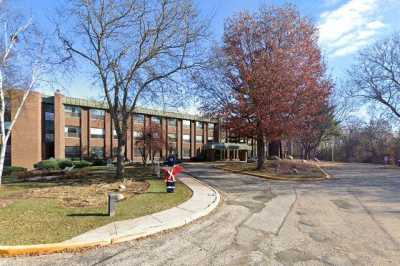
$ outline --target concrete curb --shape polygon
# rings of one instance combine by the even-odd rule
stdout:
[[[231,169],[218,166],[213,166],[217,169],[234,173],[248,175],[257,177],[262,178],[268,180],[280,181],[284,182],[297,181],[310,181],[308,182],[317,181],[325,181],[331,179],[331,176],[324,171],[319,165],[316,165],[319,169],[324,175],[326,177],[320,178],[292,178],[290,179],[286,178],[282,178],[270,176],[266,176],[253,173],[247,171],[233,170]]]
[[[329,174],[317,163],[316,164],[316,165],[319,169],[325,176],[326,179],[332,179],[333,177]]]
[[[209,214],[218,207],[221,200],[221,197],[217,190],[188,175],[188,177],[180,178],[181,182],[188,186],[193,192],[192,198],[181,204],[173,208],[156,213],[134,219],[132,221],[140,219],[144,217],[154,217],[162,214],[166,215],[173,210],[178,210],[191,214],[183,219],[172,220],[171,222],[161,223],[156,226],[144,228],[134,233],[123,234],[114,236],[110,236],[105,239],[93,241],[68,241],[59,243],[32,245],[8,246],[0,246],[0,257],[6,257],[28,255],[40,255],[64,252],[76,252],[89,249],[107,246],[113,244],[136,240],[151,236],[152,235],[181,227],[193,222]],[[207,195],[200,195],[200,198],[206,196],[214,199],[206,206],[208,207],[192,212],[184,208],[194,198],[196,193],[191,186],[184,181],[187,178],[199,184],[204,188],[210,190]]]

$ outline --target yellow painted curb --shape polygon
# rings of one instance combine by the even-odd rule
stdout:
[[[3,257],[15,256],[26,255],[40,255],[53,253],[68,252],[80,251],[85,249],[95,248],[108,245],[111,243],[108,241],[98,241],[100,242],[84,243],[68,243],[62,244],[64,243],[48,244],[30,245],[8,246],[0,246],[0,256]]]

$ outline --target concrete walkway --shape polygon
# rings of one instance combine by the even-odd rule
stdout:
[[[115,243],[127,241],[151,235],[163,231],[172,229],[183,226],[195,220],[208,214],[217,207],[220,200],[220,195],[216,190],[187,175],[183,175],[178,179],[185,184],[194,192],[190,199],[179,206],[156,213],[134,219],[115,222],[106,225],[95,229],[63,242],[67,243],[98,242],[106,242]]]

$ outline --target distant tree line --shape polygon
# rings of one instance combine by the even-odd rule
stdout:
[[[389,121],[385,119],[379,118],[377,119],[372,119],[368,122],[364,122],[358,119],[354,119],[341,129],[340,135],[335,137],[334,142],[334,147],[332,147],[332,142],[328,141],[321,145],[317,155],[318,158],[324,160],[332,160],[332,148],[334,149],[334,158],[336,161],[351,162],[374,163],[385,163],[385,157],[387,158],[387,162],[393,164],[400,160],[400,135],[394,131]]]

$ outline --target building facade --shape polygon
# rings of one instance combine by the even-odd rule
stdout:
[[[45,96],[37,92],[31,92],[15,125],[11,135],[11,139],[7,147],[6,164],[25,167],[30,169],[39,161],[50,158],[62,159],[66,158],[75,159],[89,159],[94,157],[98,158],[111,159],[116,157],[117,141],[112,119],[104,103],[77,98],[67,97],[57,92],[52,96]],[[142,161],[142,154],[137,144],[143,137],[144,128],[157,124],[161,129],[165,142],[158,153],[159,157],[164,158],[170,153],[175,153],[179,159],[188,159],[204,155],[204,148],[207,143],[218,143],[223,137],[218,120],[213,120],[203,117],[179,113],[158,111],[144,108],[137,108],[129,121],[125,151],[125,158],[130,161]],[[10,117],[14,116],[23,92],[14,91],[9,98],[10,103]]]

